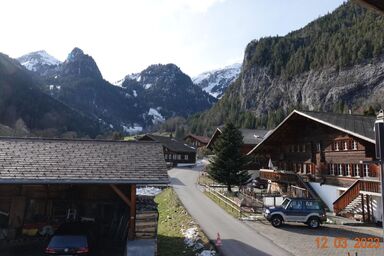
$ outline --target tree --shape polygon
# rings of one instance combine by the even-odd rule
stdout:
[[[210,161],[210,165],[209,172],[210,176],[219,182],[224,183],[227,187],[228,191],[231,192],[231,185],[241,184],[249,179],[248,171],[244,170],[245,165],[247,162],[247,157],[241,155],[241,147],[243,143],[243,138],[241,132],[231,123],[225,124],[225,126],[221,134],[215,142],[213,150],[215,154],[214,158]]]

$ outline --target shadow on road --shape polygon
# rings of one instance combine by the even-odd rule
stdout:
[[[231,239],[223,239],[222,242],[222,246],[218,247],[219,255],[222,256],[230,256],[234,255],[249,256],[268,256],[272,254],[267,253],[261,249],[258,249],[242,242],[237,240]],[[288,251],[286,255],[272,255],[274,256],[285,256],[289,255]]]
[[[173,177],[172,178],[171,176],[170,181],[172,185],[177,185],[184,186],[186,185],[177,178]]]

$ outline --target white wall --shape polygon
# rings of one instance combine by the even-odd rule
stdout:
[[[377,196],[372,196],[373,215],[375,222],[383,220],[382,219],[382,204],[381,197]]]
[[[324,185],[320,186],[320,183],[314,182],[309,182],[309,183],[311,186],[320,197],[327,206],[331,212],[332,210],[333,212],[333,202],[339,197],[341,192],[339,191],[343,191],[343,188],[341,187],[329,185]]]

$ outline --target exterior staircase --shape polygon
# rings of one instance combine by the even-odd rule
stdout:
[[[326,211],[330,211],[329,210],[327,206],[321,198],[311,186],[308,182],[304,181],[303,177],[301,175],[297,174],[298,185],[301,186],[307,190],[311,198],[318,200],[322,203]]]
[[[362,203],[360,195],[362,191],[376,193],[380,193],[380,182],[372,180],[357,180],[336,200],[333,204],[335,214],[349,213],[353,213],[357,208],[361,208]]]

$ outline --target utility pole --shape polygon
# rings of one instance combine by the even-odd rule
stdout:
[[[375,129],[375,145],[376,159],[379,160],[380,166],[381,192],[382,215],[383,237],[383,241],[384,239],[384,115],[383,110],[380,110],[380,111],[375,122],[374,131]]]

